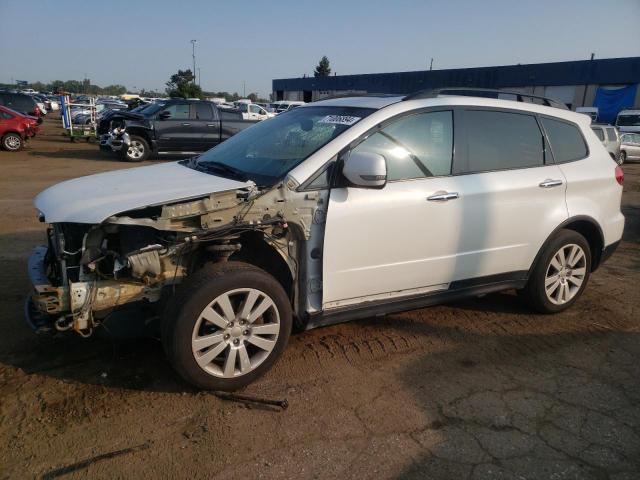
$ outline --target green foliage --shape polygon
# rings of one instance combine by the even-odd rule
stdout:
[[[178,70],[178,72],[170,77],[170,80],[166,84],[166,91],[169,97],[186,98],[203,98],[202,88],[194,83],[194,76],[191,70],[187,69],[188,70]]]
[[[90,84],[90,80],[86,79],[82,81],[74,80],[61,81],[63,80],[55,80],[49,83],[37,81],[30,84],[26,87],[19,87],[9,84],[0,84],[1,88],[17,89],[31,88],[39,92],[51,92],[56,93],[61,92],[78,94],[82,93],[98,95],[120,95],[127,92],[126,86],[120,85],[110,85],[104,88],[97,85]]]
[[[329,59],[325,56],[323,56],[314,71],[314,77],[325,77],[330,75],[331,71]]]

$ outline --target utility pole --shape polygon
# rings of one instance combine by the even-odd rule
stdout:
[[[192,50],[193,68],[193,72],[192,70],[193,76],[193,82],[195,85],[196,81],[196,67],[195,50],[195,46],[197,42],[196,38],[189,41],[192,43]]]
[[[433,57],[432,57],[430,62],[430,66],[429,70],[431,71],[433,66]]]
[[[243,80],[243,98],[246,98],[246,81]]]
[[[201,70],[199,66],[197,70],[198,72],[198,86],[201,86]]]

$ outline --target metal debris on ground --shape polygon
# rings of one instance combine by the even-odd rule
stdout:
[[[287,399],[279,400],[274,400],[249,395],[237,394],[220,391],[214,391],[211,393],[222,400],[240,402],[248,405],[255,404],[279,407],[280,409],[285,410],[288,408],[289,404]]]

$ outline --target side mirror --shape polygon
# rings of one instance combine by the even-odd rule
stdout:
[[[159,115],[159,119],[164,120],[166,120],[170,118],[172,113],[166,110],[164,111],[162,111]]]
[[[354,187],[379,189],[385,186],[387,179],[387,174],[386,159],[380,154],[368,152],[351,152],[344,164],[342,171],[344,176]]]

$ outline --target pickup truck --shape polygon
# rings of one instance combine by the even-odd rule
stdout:
[[[225,111],[216,107],[213,103],[207,101],[175,99],[164,102],[151,104],[139,110],[126,112],[122,111],[108,115],[101,120],[98,129],[101,150],[118,153],[124,161],[137,162],[145,160],[152,154],[160,155],[185,156],[198,154],[208,150],[256,122],[251,120],[244,120],[240,112]]]

